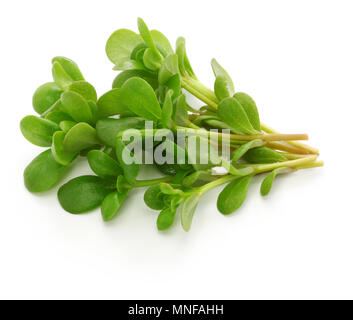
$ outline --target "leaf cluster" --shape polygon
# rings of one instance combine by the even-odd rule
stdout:
[[[119,29],[110,36],[106,44],[106,54],[116,70],[120,71],[113,81],[111,89],[99,96],[92,84],[86,81],[76,63],[66,57],[55,57],[52,61],[52,72],[53,80],[38,87],[33,96],[32,103],[36,115],[28,115],[21,120],[20,127],[23,136],[34,145],[47,148],[28,165],[24,172],[25,185],[30,192],[42,192],[50,189],[60,182],[78,157],[86,157],[93,174],[73,178],[58,189],[58,200],[64,209],[73,214],[81,214],[100,207],[104,222],[113,219],[134,188],[145,187],[144,201],[149,208],[160,212],[157,219],[157,229],[167,230],[173,225],[180,207],[180,219],[184,231],[189,230],[199,201],[206,192],[226,183],[217,200],[217,209],[226,216],[240,208],[246,198],[252,176],[265,172],[270,172],[261,185],[261,195],[267,195],[277,174],[291,172],[304,167],[317,166],[316,157],[309,153],[306,147],[278,142],[270,144],[262,127],[256,102],[247,94],[236,90],[232,79],[228,73],[214,58],[210,63],[215,77],[213,90],[207,88],[197,78],[188,57],[184,37],[177,38],[174,49],[167,37],[157,30],[150,30],[144,21],[138,18],[138,32],[126,29]],[[124,154],[134,159],[138,154],[128,148],[122,137],[127,130],[136,130],[142,134],[142,146],[146,146],[146,138],[151,136],[157,139],[158,131],[145,129],[146,121],[152,121],[155,129],[168,129],[173,133],[173,137],[154,143],[154,152],[165,150],[167,159],[168,150],[182,151],[183,160],[174,155],[172,163],[153,163],[163,176],[148,180],[137,179],[143,167],[135,162],[128,164],[124,161]],[[230,133],[218,135],[219,141],[227,140],[232,151],[231,159],[223,159],[210,141],[208,151],[197,150],[195,155],[188,154],[188,139],[183,147],[175,141],[177,129],[196,134],[198,143],[212,134],[211,129],[227,129]],[[189,105],[183,89],[204,102],[205,106],[198,110]],[[227,168],[227,174],[215,174],[217,167]],[[186,161],[193,155],[199,162],[191,165]],[[209,160],[215,156],[220,160],[215,164]]]

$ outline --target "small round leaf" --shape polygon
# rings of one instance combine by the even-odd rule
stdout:
[[[121,174],[122,174],[122,170],[117,162],[112,158],[104,152],[99,150],[92,150],[88,152],[87,157],[88,162],[90,166],[94,173],[103,178],[116,177]]]
[[[68,91],[72,91],[77,93],[81,95],[84,99],[89,100],[93,100],[91,101],[97,102],[97,94],[95,89],[91,84],[86,81],[82,80],[78,81],[75,81],[70,84],[67,88]]]
[[[69,164],[77,157],[78,153],[76,152],[68,152],[64,150],[63,144],[65,136],[65,133],[62,131],[57,131],[53,136],[52,149],[52,153],[55,160],[62,165],[66,166]]]
[[[129,58],[132,51],[139,43],[143,42],[141,36],[132,31],[127,29],[119,29],[112,34],[109,38],[106,44],[106,53],[108,57],[114,64],[118,65],[123,61]]]
[[[159,120],[161,117],[161,108],[155,93],[152,87],[144,80],[140,78],[134,77],[126,81],[122,87],[122,100],[123,104],[127,106],[132,112],[148,120],[155,121]]]
[[[68,152],[78,152],[82,150],[94,147],[100,144],[96,134],[96,130],[87,123],[82,122],[77,124],[73,127],[66,133],[65,138],[63,144],[64,150]]]
[[[101,207],[101,211],[102,217],[104,221],[108,221],[112,219],[117,213],[126,197],[128,193],[128,191],[122,192],[124,193],[119,193],[116,191],[113,192],[108,194],[104,199]]]
[[[24,171],[24,182],[27,189],[31,192],[42,192],[51,189],[63,176],[66,171],[66,167],[59,164],[54,158],[50,149],[48,149],[40,154],[35,158],[32,161],[26,168]]]
[[[233,181],[226,186],[219,195],[217,201],[217,207],[220,212],[225,215],[231,214],[235,211],[242,205],[246,198],[248,188],[250,180],[251,180],[251,176],[244,176],[246,177],[239,178]]]
[[[175,219],[176,209],[168,207],[168,208],[163,209],[158,216],[157,221],[157,227],[159,231],[165,230],[171,227],[172,226]]]
[[[75,121],[80,122],[84,122],[91,123],[93,120],[93,116],[90,107],[85,99],[79,94],[75,92],[71,91],[65,91],[61,96],[61,101],[64,111],[68,113]]]
[[[81,176],[73,179],[68,182],[61,187],[58,192],[58,198],[61,205],[65,210],[71,213],[76,214],[87,212],[96,208],[101,205],[103,201],[107,194],[111,193],[114,189],[114,185],[111,180],[105,180],[99,177],[95,176]]]
[[[22,133],[25,138],[32,143],[38,146],[47,147],[51,146],[52,142],[52,137],[54,133],[61,129],[56,123],[49,120],[30,115],[25,117],[21,120],[20,127]]]
[[[155,185],[148,188],[145,192],[144,197],[144,201],[148,207],[154,210],[162,210],[165,206],[164,199],[164,194],[162,193],[159,185]]]
[[[38,88],[37,89],[34,94],[32,100],[33,107],[36,112],[40,114],[42,114],[50,108],[55,102],[59,100],[63,90],[57,86],[55,82],[50,82],[42,85]]]

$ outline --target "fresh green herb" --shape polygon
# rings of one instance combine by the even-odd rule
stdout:
[[[233,81],[228,72],[213,58],[211,64],[215,79],[213,91],[198,80],[186,52],[186,43],[183,37],[178,37],[174,50],[166,36],[157,30],[150,30],[145,22],[138,18],[138,33],[127,29],[119,29],[110,36],[106,45],[106,54],[116,70],[122,71],[114,78],[111,89],[98,96],[94,86],[85,80],[77,64],[66,57],[55,57],[52,61],[52,81],[39,86],[33,95],[32,104],[38,116],[30,115],[21,119],[20,128],[24,137],[37,146],[50,148],[38,155],[24,170],[24,184],[30,192],[42,192],[53,188],[64,176],[68,169],[75,165],[76,157],[86,157],[89,165],[95,175],[76,177],[59,188],[58,197],[61,206],[70,213],[78,214],[90,211],[100,206],[103,220],[108,221],[116,217],[128,195],[135,188],[147,187],[143,200],[150,209],[161,211],[156,219],[158,230],[165,231],[173,225],[179,209],[183,230],[189,231],[199,202],[207,191],[226,184],[217,201],[217,208],[224,215],[230,214],[239,208],[245,200],[252,176],[263,173],[269,173],[261,185],[261,195],[268,195],[276,175],[321,166],[322,162],[317,160],[318,150],[297,141],[308,139],[306,134],[281,134],[261,122],[257,105],[248,94],[235,91]],[[163,176],[139,181],[138,177],[145,166],[155,166]],[[183,88],[205,105],[198,110],[188,103]],[[132,141],[123,139],[127,133],[138,133],[140,137]],[[231,151],[231,157],[223,157],[223,146]],[[182,142],[178,141],[181,133],[187,137]],[[157,155],[165,161],[157,161],[153,155]],[[144,156],[139,158],[138,146]],[[153,128],[148,127],[152,122]]]

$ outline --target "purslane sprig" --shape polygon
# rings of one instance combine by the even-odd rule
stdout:
[[[261,185],[261,195],[267,196],[277,175],[324,165],[318,159],[318,150],[297,140],[308,140],[306,134],[281,134],[261,122],[257,106],[254,100],[245,93],[236,91],[233,81],[228,72],[213,58],[211,65],[215,78],[213,91],[202,84],[196,76],[186,52],[185,39],[181,37],[177,39],[175,49],[161,32],[149,29],[143,20],[138,18],[138,33],[127,29],[119,29],[110,36],[106,45],[106,54],[116,70],[121,71],[113,81],[112,89],[98,97],[95,88],[85,80],[76,63],[66,57],[57,57],[52,60],[53,82],[45,83],[35,91],[32,102],[36,115],[29,115],[22,119],[20,127],[25,138],[35,145],[48,148],[33,160],[24,171],[24,179],[27,189],[32,192],[43,192],[57,185],[79,156],[87,158],[89,166],[95,174],[74,178],[59,188],[58,197],[61,206],[70,213],[80,214],[100,207],[104,222],[113,219],[134,188],[148,187],[143,198],[147,206],[160,212],[157,219],[157,226],[160,231],[172,227],[180,207],[181,224],[185,231],[189,230],[199,201],[206,192],[216,187],[226,184],[217,201],[217,208],[224,215],[231,214],[241,206],[246,198],[248,187],[254,175],[268,173]],[[149,180],[138,179],[142,167],[137,159],[141,156],[143,163],[156,167],[164,176]],[[188,104],[185,97],[185,90],[206,104],[198,110]],[[132,143],[124,138],[127,133],[138,136]],[[231,151],[229,158],[222,156],[224,146]],[[162,162],[152,157],[152,161],[147,161],[151,153],[166,161]],[[178,136],[180,132],[187,136],[181,145]],[[207,149],[199,148],[204,142]],[[144,155],[139,155],[138,145]]]

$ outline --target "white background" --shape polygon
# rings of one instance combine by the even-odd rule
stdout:
[[[60,1],[1,1],[0,8],[1,149],[0,270],[0,298],[27,298],[190,299],[272,299],[353,298],[352,124],[353,108],[353,9],[351,1],[198,1]],[[115,220],[103,224],[99,210],[76,217],[62,210],[56,198],[56,189],[40,195],[32,195],[24,188],[22,175],[24,168],[41,150],[28,142],[20,135],[19,122],[23,116],[34,113],[31,104],[32,94],[39,85],[51,79],[51,58],[57,55],[67,56],[77,61],[87,80],[95,85],[100,95],[109,90],[115,73],[105,54],[105,41],[114,30],[121,28],[136,29],[136,18],[142,16],[150,27],[159,29],[173,41],[180,35],[186,37],[188,54],[199,78],[212,88],[213,78],[209,62],[215,56],[233,77],[237,90],[247,92],[255,98],[263,121],[285,133],[309,133],[311,145],[319,147],[326,167],[302,171],[277,179],[270,195],[264,199],[259,194],[260,179],[253,179],[245,205],[233,215],[225,217],[217,212],[216,201],[220,188],[208,193],[198,207],[190,233],[183,232],[179,222],[167,233],[158,232],[155,225],[157,215],[143,204],[143,190],[134,192]],[[66,179],[90,171],[82,160]]]

